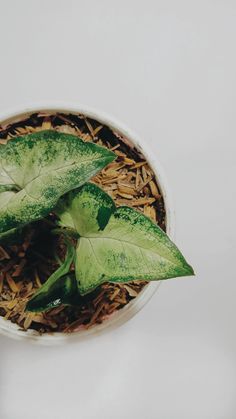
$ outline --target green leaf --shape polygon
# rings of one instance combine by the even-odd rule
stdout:
[[[182,276],[193,275],[193,269],[189,266],[181,253],[175,245],[162,230],[147,217],[129,207],[122,207],[116,208],[106,193],[96,186],[91,184],[85,184],[82,188],[71,192],[69,198],[62,199],[63,203],[60,207],[60,214],[61,224],[65,227],[74,228],[80,236],[76,251],[75,269],[79,292],[83,295],[91,291],[104,282],[126,282],[140,279],[150,281]]]
[[[104,229],[111,215],[116,209],[115,205],[112,198],[94,184],[88,182],[84,187],[68,193],[64,198],[59,201],[58,206],[54,209],[59,218],[59,225],[62,227],[68,228],[73,231],[76,231],[81,236],[85,236],[88,234],[96,233]]]
[[[20,236],[21,238],[22,228],[16,229],[17,228],[13,228],[1,234],[0,235],[0,239],[1,243],[6,244],[10,243],[12,244],[16,244],[16,240],[18,240]]]
[[[45,293],[41,293],[36,296],[34,295],[31,300],[29,300],[26,307],[26,311],[35,312],[42,312],[56,307],[62,305],[75,305],[81,302],[81,298],[79,294],[76,280],[74,275],[70,275],[66,275],[58,278],[48,289]]]
[[[63,304],[73,304],[79,299],[78,290],[75,278],[73,274],[69,275],[70,267],[73,260],[75,251],[73,246],[68,243],[67,253],[64,261],[60,267],[56,270],[40,288],[28,302],[26,306],[26,310],[36,312],[40,311],[41,312],[60,305]]]
[[[10,230],[17,228],[46,216],[55,206],[59,198],[70,190],[82,185],[109,163],[114,160],[115,154],[108,150],[95,144],[83,141],[75,136],[54,131],[43,131],[36,133],[12,139],[7,144],[0,147],[0,240],[2,234],[5,234]]]

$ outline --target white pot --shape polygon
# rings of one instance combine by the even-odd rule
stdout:
[[[130,140],[138,150],[140,150],[155,174],[164,201],[166,213],[166,230],[168,235],[173,239],[174,229],[174,213],[169,191],[164,173],[158,160],[154,152],[149,147],[145,139],[140,138],[133,132],[115,119],[99,111],[93,110],[85,106],[80,107],[63,104],[47,104],[47,106],[44,104],[9,113],[0,117],[0,124],[4,123],[9,123],[16,119],[20,119],[25,115],[40,111],[56,111],[68,113],[81,113],[106,125]],[[10,337],[35,343],[47,345],[62,344],[72,342],[76,342],[99,334],[105,331],[121,325],[130,319],[148,302],[160,285],[161,281],[150,282],[140,293],[135,299],[131,301],[123,308],[111,315],[108,319],[104,320],[102,324],[96,325],[87,330],[82,330],[72,333],[46,333],[40,336],[35,330],[20,331],[18,325],[14,324],[0,316],[0,333]]]

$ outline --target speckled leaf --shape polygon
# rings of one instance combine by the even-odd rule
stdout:
[[[44,131],[13,139],[0,148],[0,235],[14,228],[17,228],[32,221],[42,218],[49,213],[56,204],[59,198],[70,190],[82,185],[115,158],[115,154],[105,148],[92,143],[85,142],[73,135],[59,133],[55,131]]]
[[[104,229],[111,215],[116,209],[115,205],[111,197],[93,183],[86,183],[83,187],[70,192],[61,199],[55,209],[56,214],[60,217],[59,225],[76,231],[80,236],[84,236],[92,234]]]
[[[111,201],[105,192],[94,185],[92,189],[86,184],[78,191],[73,191],[70,197],[68,210],[64,205],[64,213],[60,214],[65,227],[68,213],[71,221],[69,227],[72,228],[72,222],[80,236],[76,251],[76,276],[80,293],[85,294],[91,291],[103,282],[126,282],[136,280],[158,280],[182,276],[193,275],[193,270],[188,264],[178,249],[163,231],[147,217],[129,207],[121,207],[116,209],[110,206],[110,211],[102,227],[98,224],[98,215],[105,202]],[[94,196],[91,201],[91,192]]]

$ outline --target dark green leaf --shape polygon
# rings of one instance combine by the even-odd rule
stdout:
[[[35,312],[40,311],[44,311],[62,304],[72,304],[76,302],[79,298],[78,294],[78,290],[75,278],[73,274],[69,274],[71,264],[73,260],[75,251],[73,246],[68,242],[67,252],[65,260],[62,264],[48,279],[29,301],[26,306],[26,310]]]

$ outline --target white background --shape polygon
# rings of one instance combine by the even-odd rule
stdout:
[[[235,184],[236,120],[235,116],[236,94],[236,0],[118,0],[68,0],[60,1],[0,0],[0,113],[39,102],[62,101],[91,106],[111,114],[134,130],[149,143],[162,162],[173,194],[177,218],[176,241],[196,270],[197,277],[166,281],[147,306],[132,320],[119,329],[83,343],[57,348],[38,347],[0,337],[0,419],[131,419],[236,419],[236,307],[235,250],[236,210]]]

